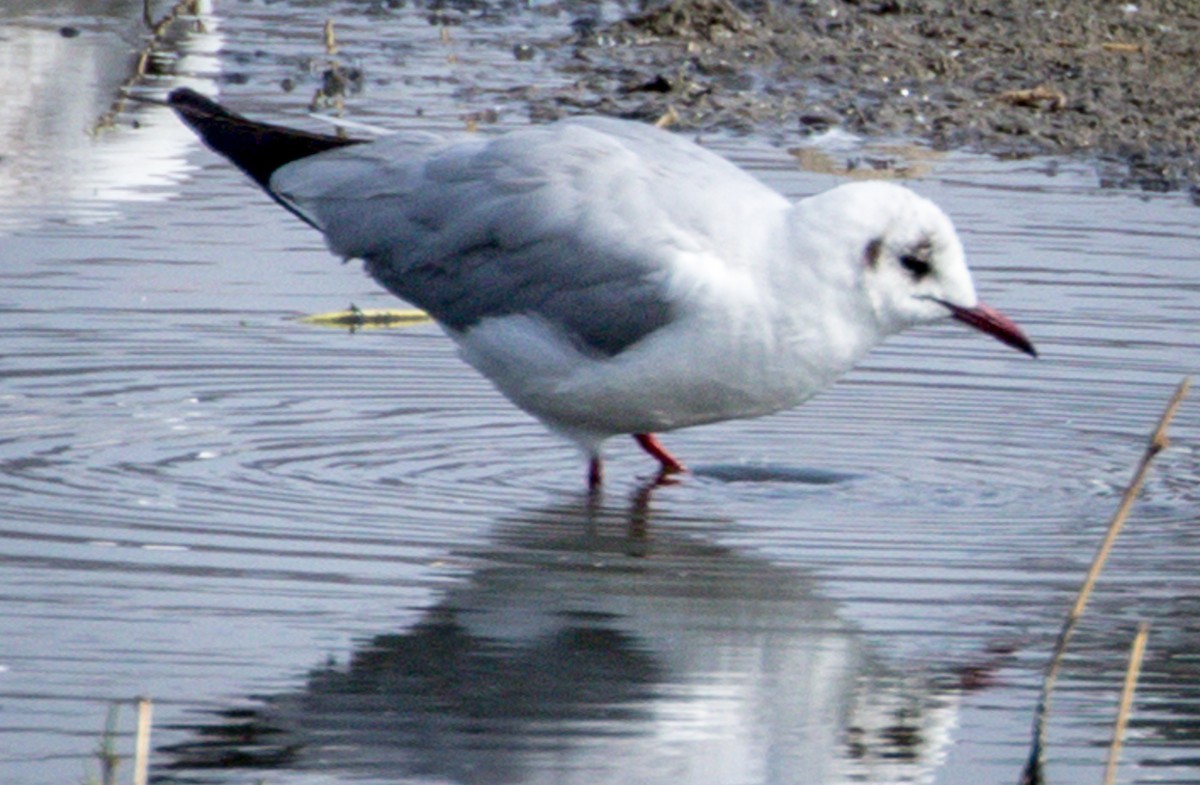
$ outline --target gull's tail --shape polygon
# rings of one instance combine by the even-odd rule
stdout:
[[[272,174],[287,163],[338,147],[360,143],[360,141],[288,128],[250,120],[228,110],[219,104],[187,87],[174,89],[168,96],[167,103],[187,125],[191,127],[211,149],[228,159],[270,193],[269,181]]]

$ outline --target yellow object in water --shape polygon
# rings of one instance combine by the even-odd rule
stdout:
[[[428,314],[420,310],[412,309],[361,309],[351,304],[348,310],[323,313],[302,317],[298,321],[321,326],[355,329],[399,327],[415,325],[432,321]]]

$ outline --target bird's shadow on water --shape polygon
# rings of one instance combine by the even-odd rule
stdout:
[[[800,488],[807,487],[817,488],[843,485],[864,479],[869,475],[862,473],[855,473],[819,468],[766,463],[739,462],[692,465],[686,472],[678,473],[664,471],[655,475],[641,478],[632,497],[631,519],[643,514],[639,511],[659,489],[694,481],[713,484],[774,485]],[[592,490],[591,497],[593,503],[604,496],[604,489]]]
[[[181,729],[186,739],[163,748],[159,782],[240,781],[247,770],[304,770],[387,781],[485,783],[694,783],[748,781],[910,780],[931,770],[957,710],[952,676],[916,675],[882,657],[822,592],[814,576],[714,543],[707,532],[731,522],[656,513],[651,485],[612,505],[587,497],[501,519],[489,544],[455,553],[456,562],[477,565],[410,626],[361,639],[344,661],[319,664],[294,691],[258,697]]]
[[[692,472],[697,478],[732,483],[788,483],[802,485],[824,486],[843,484],[864,478],[866,475],[818,468],[765,463],[730,463],[726,464],[706,464],[693,467]]]

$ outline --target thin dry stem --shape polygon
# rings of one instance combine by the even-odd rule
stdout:
[[[1052,694],[1068,643],[1092,593],[1093,588],[1132,507],[1142,487],[1150,465],[1155,457],[1169,444],[1167,429],[1190,386],[1191,378],[1186,376],[1177,387],[1148,443],[1134,474],[1110,523],[1105,536],[1094,557],[1086,578],[1059,633],[1053,655],[1047,669],[1040,698],[1035,714],[1033,737],[1030,755],[1022,775],[1021,783],[1042,783],[1041,762],[1045,744],[1046,722],[1049,714]]]
[[[323,32],[326,53],[330,56],[337,54],[338,50],[338,46],[336,42],[334,23],[332,19],[326,19]]]
[[[1146,646],[1149,626],[1147,622],[1141,622],[1133,642],[1120,700],[1118,712],[1114,725],[1112,738],[1109,748],[1103,785],[1115,785],[1119,760],[1129,716]]]
[[[137,700],[137,725],[135,747],[133,785],[147,785],[150,748],[150,737],[152,722],[152,704],[150,698],[142,697]]]

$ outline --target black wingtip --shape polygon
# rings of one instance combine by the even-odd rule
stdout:
[[[226,109],[216,102],[189,87],[179,87],[168,94],[166,104],[175,110],[186,120],[193,118],[199,119],[220,117],[233,118],[239,120],[244,119]]]
[[[207,146],[228,159],[269,192],[269,178],[278,169],[288,163],[328,150],[362,142],[357,140],[293,129],[250,120],[227,109],[216,102],[189,88],[180,87],[169,94],[166,102],[188,126],[198,134]]]

